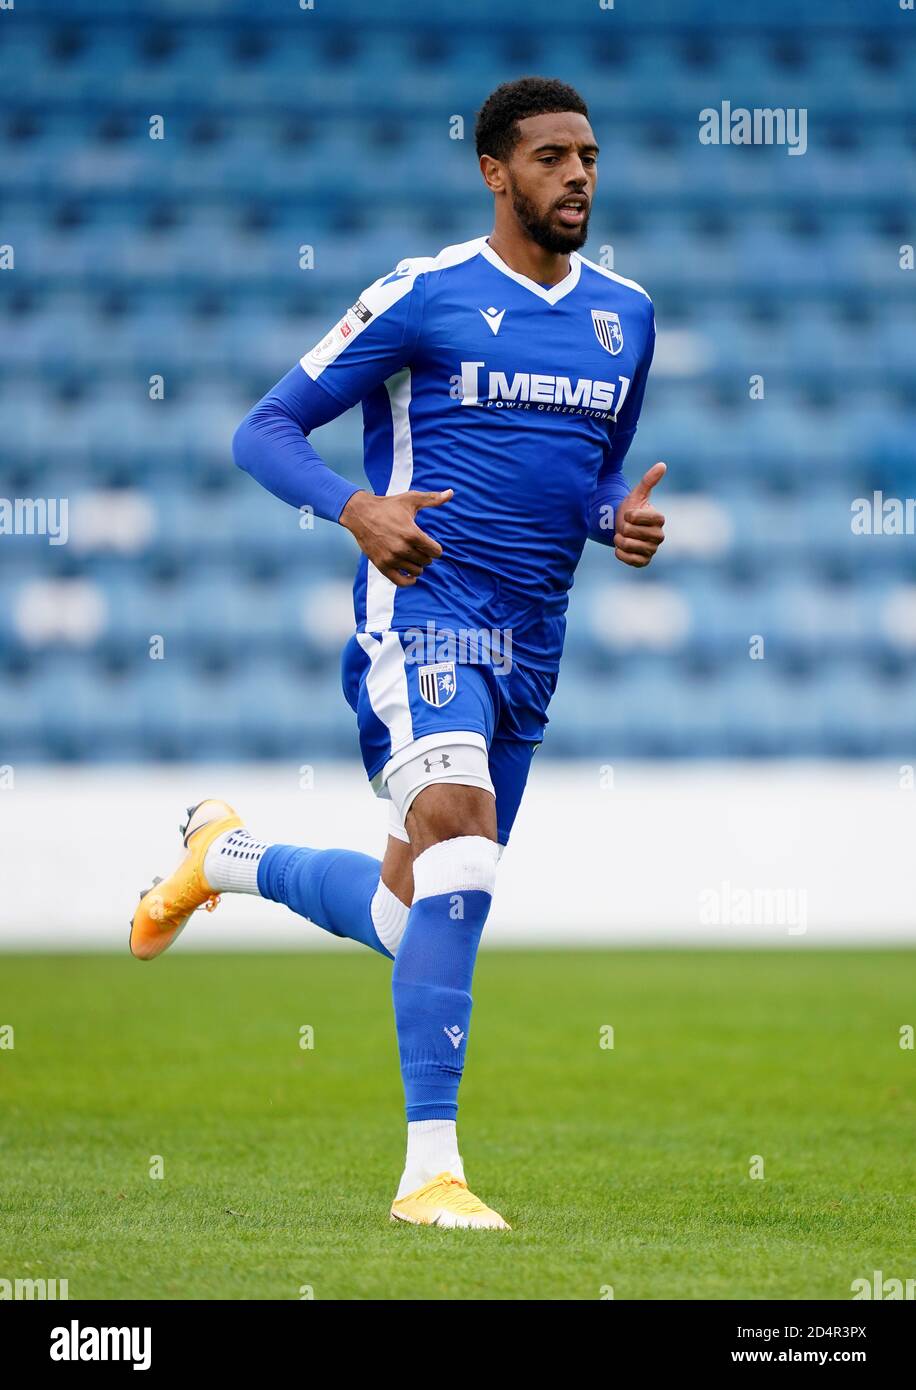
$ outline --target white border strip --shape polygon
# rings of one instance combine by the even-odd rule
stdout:
[[[392,419],[392,469],[385,495],[392,496],[410,490],[413,474],[413,448],[409,413],[412,387],[410,370],[406,369],[384,382],[389,399]],[[368,560],[366,595],[366,632],[383,633],[392,626],[398,586]]]

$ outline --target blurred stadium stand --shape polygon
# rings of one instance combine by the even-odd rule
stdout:
[[[34,536],[0,536],[0,759],[117,760],[355,755],[355,722],[339,691],[339,651],[352,626],[348,592],[356,556],[349,536],[321,522],[311,529],[231,465],[231,432],[248,407],[320,337],[363,287],[407,254],[427,254],[489,230],[489,209],[473,156],[473,114],[493,85],[529,71],[558,75],[582,88],[603,148],[600,193],[586,255],[612,246],[615,270],[644,284],[656,302],[660,347],[628,473],[665,458],[669,542],[650,572],[634,575],[589,544],[571,598],[567,653],[543,755],[642,756],[911,755],[916,738],[916,551],[913,536],[854,536],[849,511],[856,496],[916,497],[916,273],[899,269],[899,247],[916,239],[916,45],[911,14],[841,0],[599,5],[441,0],[434,11],[367,2],[315,6],[72,0],[0,14],[3,166],[0,242],[15,247],[15,270],[0,274],[0,497],[69,497],[69,544]],[[736,106],[807,107],[809,149],[701,146],[697,113],[726,99]],[[361,477],[360,419],[355,411],[317,436],[324,457],[348,476]],[[449,118],[464,116],[466,139],[449,139]],[[764,376],[764,400],[749,399],[749,376]],[[165,117],[165,139],[148,138],[151,115]],[[752,636],[765,638],[765,660],[748,659]],[[164,377],[165,399],[148,399],[152,375]],[[300,246],[314,247],[314,270],[299,269]],[[153,637],[164,638],[165,660],[149,659]]]

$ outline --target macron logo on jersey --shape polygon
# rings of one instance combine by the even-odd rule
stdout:
[[[505,309],[498,311],[494,306],[486,309],[480,309],[479,311],[495,336],[498,332],[505,313]]]
[[[465,405],[547,409],[582,413],[587,411],[605,415],[618,414],[623,405],[631,383],[631,378],[620,376],[616,382],[579,378],[574,381],[569,377],[521,372],[513,373],[510,381],[509,374],[498,371],[485,372],[485,362],[461,362],[461,378],[453,378],[454,386],[460,386],[460,404]]]

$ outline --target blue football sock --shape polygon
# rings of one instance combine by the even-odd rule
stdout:
[[[285,845],[272,845],[261,857],[257,874],[258,892],[265,898],[286,904],[290,909],[336,936],[359,941],[392,960],[397,949],[407,910],[380,881],[381,863],[376,859],[361,853],[340,849],[321,850]]]
[[[472,1003],[471,984],[479,941],[491,905],[498,845],[480,836],[468,836],[440,842],[419,855],[414,863],[414,900],[397,953],[393,976],[393,997],[408,1121],[456,1119],[457,1095],[465,1059]]]

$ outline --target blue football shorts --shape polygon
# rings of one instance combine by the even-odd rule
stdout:
[[[495,792],[499,844],[506,845],[524,792],[532,756],[543,739],[548,720],[546,711],[557,684],[557,670],[540,671],[513,661],[504,671],[497,662],[423,661],[413,658],[403,632],[392,630],[377,634],[356,632],[344,648],[342,660],[343,693],[357,716],[361,754],[366,771],[375,792],[385,798],[387,777],[409,758],[441,743],[475,743],[487,752],[490,776]]]

